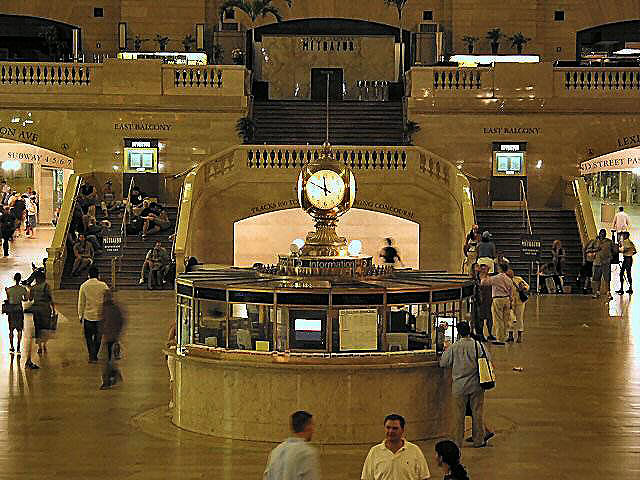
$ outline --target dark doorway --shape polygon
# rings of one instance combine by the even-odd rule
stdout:
[[[327,94],[327,75],[329,75],[329,99],[335,101],[341,101],[343,98],[343,69],[339,68],[312,68],[311,73],[311,99],[314,101],[325,101]]]
[[[160,198],[162,193],[160,189],[160,175],[153,173],[123,173],[123,196],[126,198],[129,192],[130,183],[132,178],[134,179],[134,185],[140,187],[145,196],[155,196]]]

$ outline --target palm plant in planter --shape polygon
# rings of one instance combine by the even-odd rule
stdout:
[[[493,28],[487,32],[486,38],[490,40],[491,44],[492,54],[494,55],[498,53],[500,41],[505,35],[502,33],[500,28]]]
[[[532,39],[524,36],[522,32],[518,32],[513,35],[514,36],[509,37],[509,39],[512,43],[512,47],[516,47],[518,55],[519,54],[521,54],[524,46]]]
[[[473,54],[476,42],[480,39],[478,37],[470,36],[464,36],[463,35],[462,40],[465,44],[467,46],[468,54]]]
[[[225,0],[219,7],[219,15],[221,20],[224,19],[225,13],[229,10],[235,8],[243,12],[249,17],[252,36],[252,46],[255,46],[255,24],[259,16],[260,17],[265,17],[269,15],[273,16],[279,23],[283,18],[278,8],[272,4],[272,0]],[[292,0],[284,0],[288,7],[292,7]]]
[[[189,35],[186,35],[182,41],[182,42],[185,52],[190,52],[192,47],[195,43],[195,40],[191,34],[187,34]]]
[[[161,36],[160,34],[156,34],[154,41],[158,44],[159,50],[159,51],[163,52],[166,51],[167,45],[170,40],[169,37],[165,36]]]
[[[237,120],[236,126],[236,131],[238,135],[243,141],[243,143],[248,144],[252,142],[255,136],[257,130],[257,126],[254,120],[249,117],[242,117]]]
[[[408,0],[384,0],[386,5],[395,7],[397,11],[398,19],[399,36],[400,46],[400,59],[399,80],[402,80],[404,73],[404,55],[403,32],[402,26],[403,22],[403,11],[407,4]]]

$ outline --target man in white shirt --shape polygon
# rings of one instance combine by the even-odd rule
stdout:
[[[361,475],[361,480],[422,480],[430,478],[430,474],[426,459],[419,446],[404,440],[405,420],[401,415],[389,414],[384,421],[386,440],[371,448],[366,458]]]
[[[87,346],[89,357],[89,363],[96,363],[98,360],[98,354],[100,349],[101,341],[100,323],[102,319],[104,298],[105,292],[110,288],[103,282],[98,280],[99,272],[97,266],[91,266],[88,271],[89,279],[83,283],[80,287],[78,299],[78,315],[80,323],[84,325],[84,334]]]
[[[628,232],[631,225],[630,222],[630,218],[628,214],[624,211],[624,207],[620,205],[619,210],[614,217],[613,226],[612,224],[612,229],[616,231],[616,239],[613,241],[617,241],[619,234],[623,232]]]
[[[297,411],[291,415],[291,427],[294,435],[280,444],[270,453],[267,465],[262,480],[320,480],[320,472],[318,459],[316,451],[308,442],[310,442],[315,429],[313,418],[310,413],[303,411]]]

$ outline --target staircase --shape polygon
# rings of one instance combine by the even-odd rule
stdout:
[[[564,279],[565,285],[575,286],[582,261],[582,247],[575,214],[572,210],[529,210],[533,234],[541,239],[542,247],[540,263],[547,263],[552,261],[551,249],[553,241],[557,239],[561,240],[566,253]],[[502,251],[516,274],[528,280],[530,262],[520,258],[520,243],[521,235],[527,231],[522,222],[522,211],[518,210],[494,209],[476,209],[477,222],[480,228],[480,232],[487,230],[491,232],[498,251]],[[535,277],[532,276],[532,287],[535,287]]]
[[[165,231],[155,235],[150,236],[143,240],[140,236],[127,236],[122,249],[122,258],[116,268],[116,285],[118,289],[146,288],[138,285],[141,270],[147,251],[152,248],[156,241],[160,240],[169,253],[172,245],[168,237],[174,232],[177,215],[177,207],[173,206],[166,207],[168,216],[172,223],[171,227]],[[86,271],[76,277],[70,276],[73,263],[73,254],[69,252],[61,281],[61,289],[67,289],[78,290],[80,285],[87,279]],[[111,287],[111,268],[112,260],[118,253],[110,253],[103,250],[103,254],[94,258],[94,263],[99,269],[101,279]],[[110,235],[120,235],[122,223],[122,214],[117,216],[111,215],[108,219],[111,223]],[[100,221],[104,218],[98,217],[96,221]]]
[[[329,138],[332,145],[403,145],[403,107],[401,102],[340,101],[329,104],[330,129]],[[253,117],[257,127],[253,143],[258,144],[302,145],[311,144],[321,144],[325,141],[326,117],[326,106],[324,102],[296,101],[278,101],[254,102]]]

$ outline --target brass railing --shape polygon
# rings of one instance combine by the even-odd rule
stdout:
[[[73,174],[68,181],[64,196],[64,200],[59,214],[53,239],[51,245],[47,250],[48,256],[46,264],[46,269],[47,281],[53,289],[59,289],[64,268],[67,256],[67,240],[75,208],[80,187],[83,183],[83,179],[80,175]]]
[[[527,231],[530,236],[532,233],[532,228],[529,211],[527,198],[526,191],[524,185],[524,183],[521,179],[519,183],[520,185],[520,202],[522,210],[523,218],[523,226]]]
[[[127,202],[123,215],[120,236],[120,243],[118,252],[111,260],[111,289],[116,292],[117,288],[117,272],[121,270],[123,253],[127,235],[127,225],[129,222],[131,213],[130,212],[131,205],[129,203],[131,192],[135,183],[132,177],[130,183],[126,198]]]

